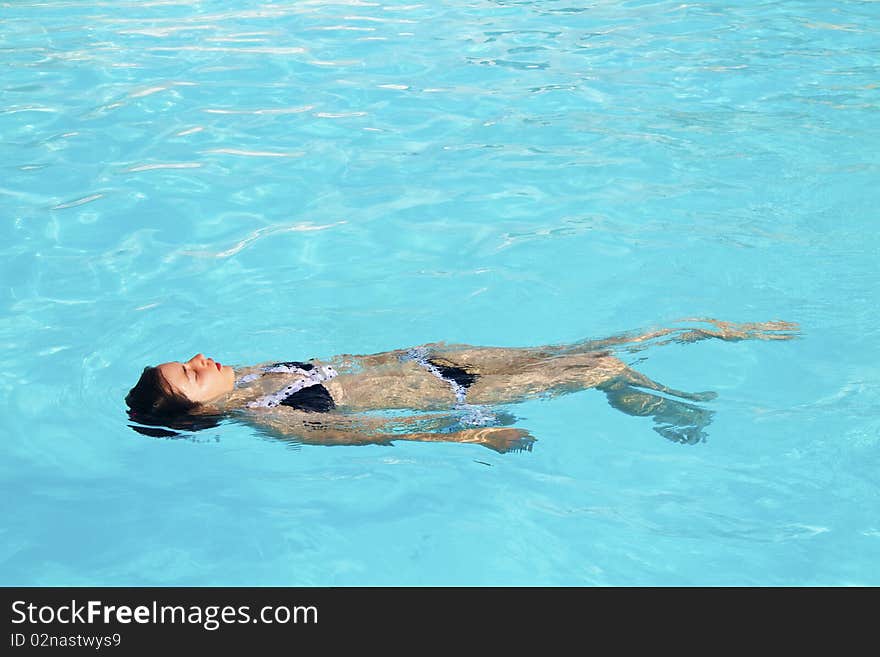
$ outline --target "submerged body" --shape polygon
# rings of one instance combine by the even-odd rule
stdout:
[[[165,363],[157,368],[171,388],[197,405],[189,412],[239,419],[271,435],[307,443],[330,444],[388,443],[393,440],[476,442],[501,452],[529,448],[534,440],[525,429],[511,428],[512,416],[491,407],[594,388],[602,389],[613,407],[631,415],[653,417],[655,431],[675,442],[694,443],[705,439],[704,429],[711,421],[712,411],[683,401],[706,401],[715,397],[715,393],[688,393],[662,386],[628,367],[614,352],[616,348],[631,352],[653,345],[713,338],[728,340],[755,339],[789,339],[796,336],[797,326],[789,323],[734,324],[711,319],[685,320],[711,326],[668,328],[594,341],[532,348],[481,347],[435,343],[370,355],[342,354],[326,361],[316,359],[230,368],[198,354],[189,361]],[[405,409],[415,414],[391,418],[374,416],[371,412]]]

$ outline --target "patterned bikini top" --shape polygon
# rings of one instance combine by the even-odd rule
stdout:
[[[327,390],[321,383],[337,376],[337,372],[331,366],[292,361],[277,363],[262,368],[262,372],[245,375],[235,381],[235,387],[238,388],[259,378],[268,373],[286,373],[300,375],[298,379],[278,391],[261,397],[246,404],[251,408],[272,408],[281,405],[290,406],[299,410],[318,412],[325,412],[335,407],[335,403]]]

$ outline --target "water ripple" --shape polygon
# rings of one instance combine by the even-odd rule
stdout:
[[[204,153],[221,154],[255,157],[273,157],[278,158],[301,157],[306,153],[300,152],[284,152],[262,151],[251,151],[238,149],[224,148],[203,151]]]
[[[104,197],[103,193],[94,194],[67,202],[58,204],[50,208],[56,210],[72,208],[93,202]]]
[[[187,163],[160,163],[144,165],[138,165],[125,169],[126,172],[138,172],[162,169],[185,169],[198,168],[204,165],[197,162],[189,162]]]
[[[289,232],[309,232],[326,230],[345,223],[345,221],[340,221],[330,224],[318,224],[302,223],[286,226],[274,226],[258,229],[243,239],[237,241],[235,245],[220,252],[183,250],[178,255],[200,257],[228,258],[237,254],[258,240],[271,236]]]
[[[209,108],[201,110],[206,113],[217,114],[228,114],[232,115],[239,114],[266,115],[273,115],[296,114],[307,112],[315,107],[312,105],[305,105],[305,106],[285,108],[244,109],[225,109]]]

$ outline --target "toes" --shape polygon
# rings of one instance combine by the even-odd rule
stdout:
[[[693,445],[705,441],[706,435],[698,426],[681,426],[665,425],[663,426],[657,426],[653,427],[654,431],[658,433],[665,438],[676,443]]]

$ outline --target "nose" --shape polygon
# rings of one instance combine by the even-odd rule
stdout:
[[[204,366],[207,360],[202,353],[198,353],[189,360],[190,364],[196,364]]]

